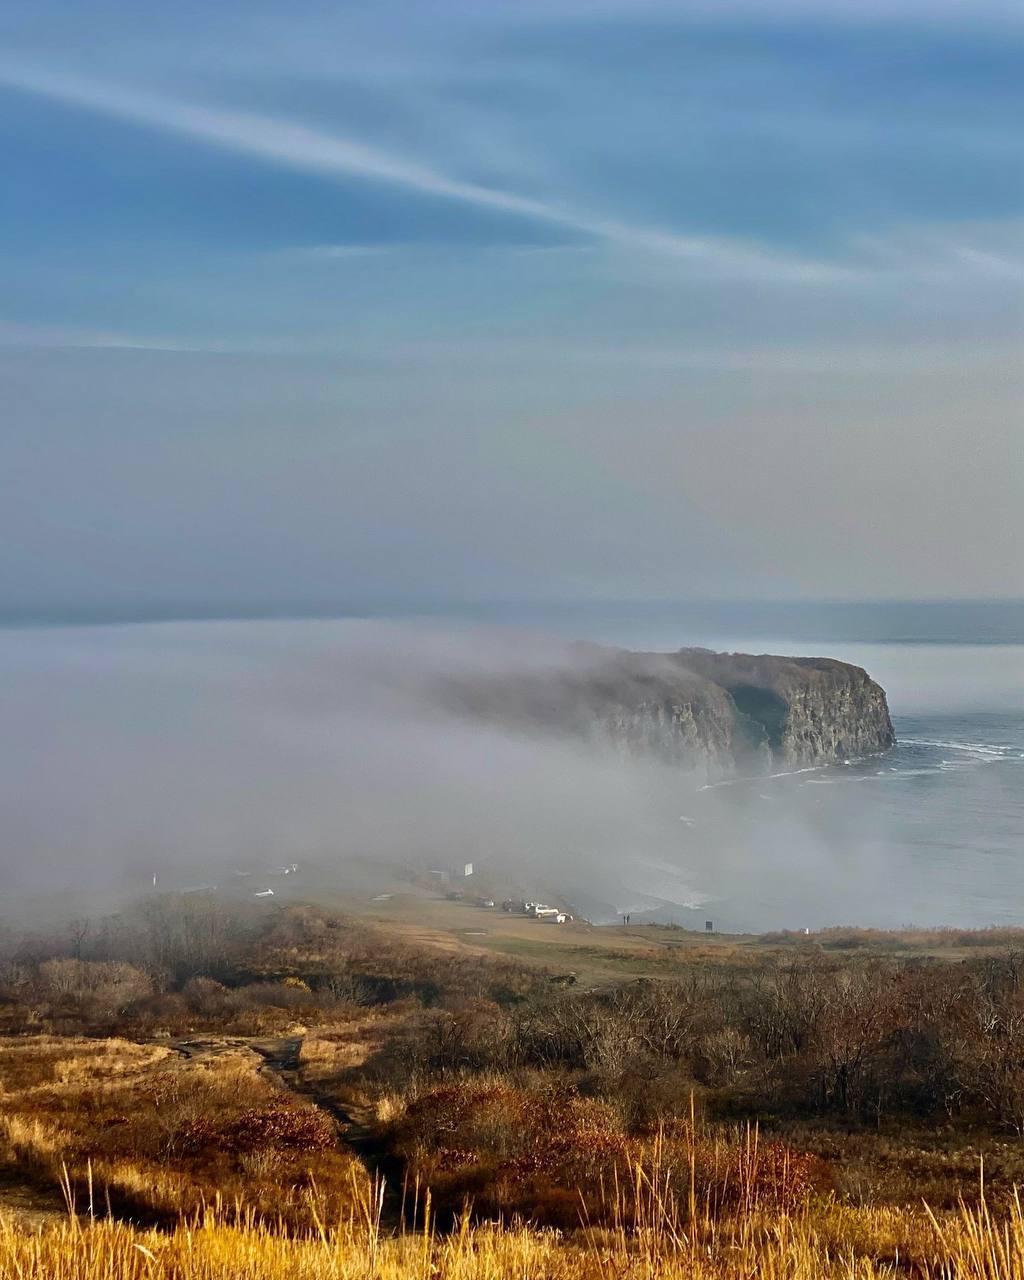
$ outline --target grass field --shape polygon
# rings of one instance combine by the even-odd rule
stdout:
[[[730,934],[697,932],[666,925],[593,925],[579,920],[560,925],[474,905],[469,895],[465,901],[450,901],[438,894],[406,886],[396,886],[385,902],[346,894],[333,896],[333,905],[356,917],[379,925],[413,944],[447,950],[465,950],[506,956],[558,972],[575,972],[580,982],[600,982],[647,977],[679,977],[705,966],[743,968],[779,954],[938,959],[954,963],[1002,947],[1024,945],[1024,931],[1004,929],[973,931],[946,929],[887,931],[854,928],[835,928],[808,934]]]

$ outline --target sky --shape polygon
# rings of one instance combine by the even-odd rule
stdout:
[[[6,614],[322,610],[457,600],[873,599],[1024,596],[1024,464],[1020,447],[1024,310],[1024,9],[998,0],[774,0],[515,0],[353,3],[37,0],[0,6],[0,596]]]

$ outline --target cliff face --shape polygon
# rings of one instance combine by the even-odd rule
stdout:
[[[884,690],[860,668],[828,658],[790,658],[765,655],[716,654],[706,650],[683,650],[675,657],[728,692],[739,712],[757,721],[763,727],[773,763],[795,767],[842,761],[886,751],[896,743]]]
[[[833,660],[715,653],[704,649],[686,649],[667,655],[587,648],[579,651],[579,663],[511,676],[446,681],[442,697],[451,710],[511,727],[538,729],[587,739],[626,753],[652,755],[666,762],[711,778],[836,762],[885,751],[895,743],[884,690],[860,668]]]

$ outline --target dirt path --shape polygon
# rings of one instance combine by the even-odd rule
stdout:
[[[264,1058],[264,1070],[292,1093],[307,1100],[331,1116],[342,1140],[365,1167],[372,1178],[379,1180],[383,1187],[382,1224],[392,1229],[401,1225],[403,1198],[400,1192],[402,1171],[389,1157],[368,1112],[361,1113],[351,1106],[343,1106],[322,1088],[303,1078],[301,1071],[301,1057],[304,1035],[279,1039],[250,1042],[250,1047]]]
[[[400,1224],[402,1213],[401,1170],[391,1161],[379,1139],[370,1112],[342,1105],[325,1090],[302,1076],[301,1057],[305,1032],[289,1036],[265,1039],[228,1036],[214,1036],[183,1039],[169,1042],[167,1046],[187,1060],[196,1061],[228,1054],[249,1053],[259,1060],[259,1072],[293,1094],[311,1103],[331,1117],[340,1140],[362,1163],[372,1178],[381,1179],[384,1185],[382,1220],[385,1226],[395,1227]]]
[[[251,1054],[259,1063],[259,1071],[291,1092],[306,1099],[332,1116],[346,1142],[355,1147],[364,1145],[371,1130],[369,1114],[358,1115],[355,1108],[343,1107],[324,1090],[303,1077],[301,1070],[301,1055],[305,1037],[303,1033],[279,1038],[257,1038],[226,1036],[211,1036],[182,1039],[166,1042],[169,1048],[186,1060],[199,1061],[229,1054]]]

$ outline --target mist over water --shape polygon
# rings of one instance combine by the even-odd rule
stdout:
[[[1024,924],[1024,643],[1007,643],[1022,636],[1024,613],[1019,604],[975,607],[973,627],[968,606],[846,607],[805,612],[805,631],[832,632],[845,625],[859,635],[882,634],[885,641],[808,641],[805,636],[771,636],[755,625],[739,636],[704,631],[695,642],[714,649],[830,656],[864,667],[887,691],[899,745],[884,757],[854,764],[724,784],[702,793],[690,811],[692,835],[710,825],[723,842],[717,857],[709,838],[699,884],[709,899],[704,912],[726,929],[815,928],[840,923],[888,927],[941,924],[975,927]],[[668,628],[657,623],[640,634],[631,620],[615,617],[593,629],[606,642],[671,647]],[[926,635],[930,627],[941,640],[894,641],[891,635]]]
[[[220,622],[0,631],[0,866],[7,903],[40,890],[141,890],[155,873],[166,888],[217,881],[234,868],[300,861],[342,881],[356,866],[475,862],[528,891],[561,893],[597,920],[626,911],[725,929],[862,925],[1024,923],[1024,645],[874,643],[683,633],[672,619],[638,618],[625,609],[564,620],[532,618],[530,630],[447,622]],[[700,642],[716,648],[831,655],[864,666],[888,691],[900,744],[887,756],[851,765],[710,786],[651,761],[629,760],[575,741],[462,720],[436,698],[436,681],[443,674],[502,672],[567,663],[569,637],[656,650]]]

